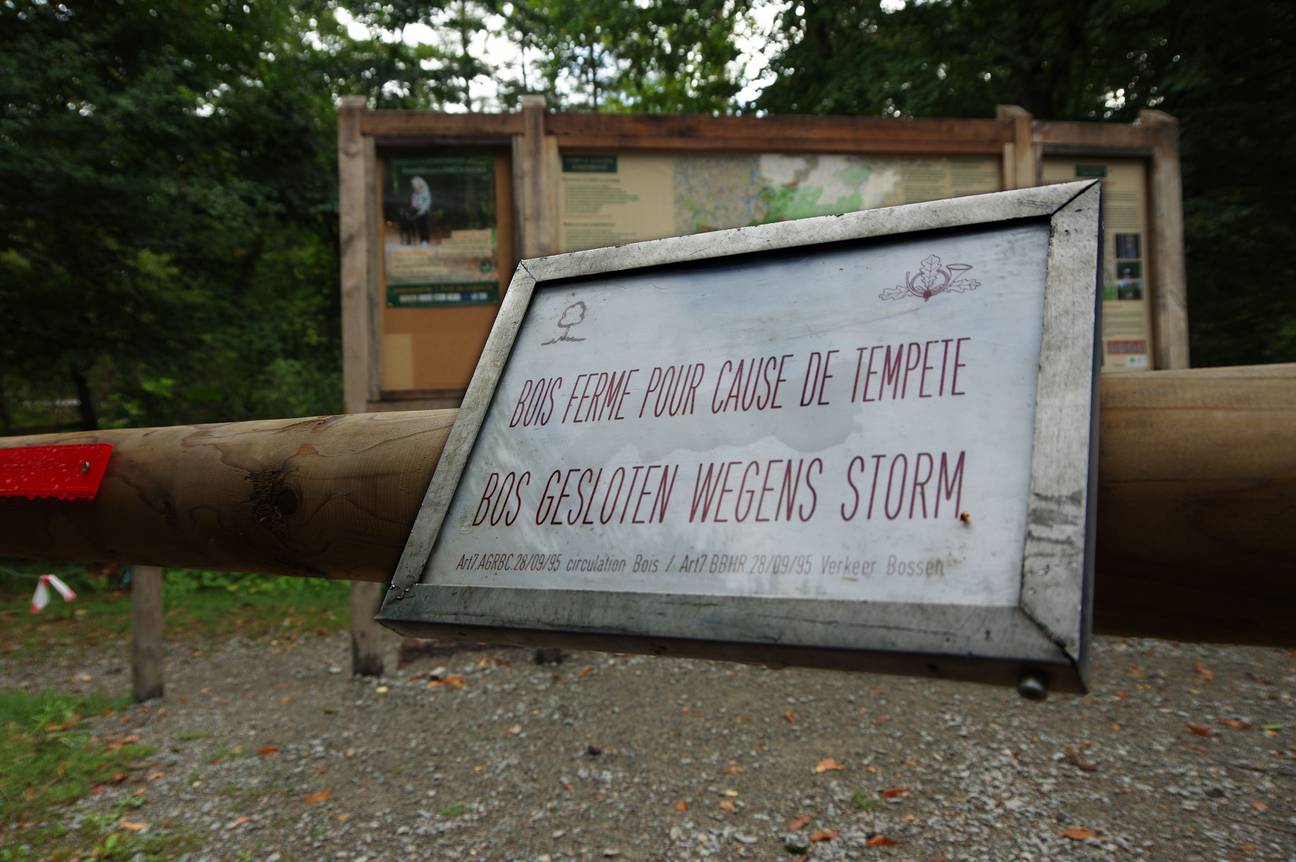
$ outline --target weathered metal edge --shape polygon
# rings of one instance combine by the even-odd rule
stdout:
[[[1096,464],[1095,328],[1099,311],[1095,278],[1100,252],[1101,185],[1097,180],[1085,183],[1052,215],[1044,301],[1044,321],[1041,344],[1020,607],[1070,658],[1083,682],[1087,667],[1093,555],[1092,510]]]
[[[386,606],[377,619],[390,626],[466,638],[491,636],[529,643],[552,635],[588,643],[674,642],[691,644],[687,654],[705,658],[727,657],[735,646],[789,650],[829,650],[854,668],[869,669],[905,659],[908,668],[934,658],[977,659],[1020,662],[1024,667],[1042,670],[1069,689],[1076,684],[1073,661],[1027,616],[1015,606],[921,605],[906,603],[667,594],[612,591],[540,590],[506,587],[464,587],[417,584],[405,601]],[[502,630],[498,620],[516,616],[521,608],[526,616]],[[637,631],[624,623],[629,617],[648,623]],[[868,644],[861,646],[861,632],[868,634]]]
[[[515,271],[460,408],[401,555],[384,603],[400,600],[420,581],[450,504],[492,400],[494,393],[531,300],[537,282],[523,263]]]

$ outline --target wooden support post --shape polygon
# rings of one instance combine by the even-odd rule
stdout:
[[[1041,179],[1041,146],[1033,141],[1033,117],[1031,113],[1016,105],[998,105],[996,111],[998,121],[1011,123],[1013,140],[1004,146],[1003,175],[1003,188],[1007,190],[1039,186]]]
[[[341,313],[343,325],[343,378],[345,410],[349,413],[364,413],[370,400],[378,399],[380,365],[377,356],[376,316],[378,312],[372,284],[378,245],[373,229],[376,156],[372,139],[361,135],[361,116],[366,109],[365,97],[351,96],[342,98],[338,113],[338,148],[341,272]],[[382,646],[383,628],[373,620],[382,588],[370,584],[352,583],[351,606],[352,670],[354,674],[381,675],[383,669]]]
[[[1155,283],[1153,292],[1154,362],[1157,369],[1180,369],[1190,367],[1181,173],[1178,143],[1178,122],[1174,117],[1161,111],[1145,109],[1139,113],[1138,124],[1156,129],[1157,134],[1153,149],[1150,183],[1151,225],[1151,262]]]
[[[352,671],[354,675],[381,676],[384,670],[383,643],[384,636],[391,636],[390,632],[373,620],[377,612],[386,589],[384,582],[352,582],[350,607],[351,619],[351,639]]]
[[[370,296],[371,264],[370,217],[373,191],[368,175],[373,171],[372,156],[360,129],[366,102],[362,96],[343,97],[338,112],[338,154],[341,275],[340,274],[344,401],[346,412],[364,412],[369,400],[376,400],[378,393],[377,345],[374,333],[373,303]]]
[[[163,626],[162,569],[156,566],[134,565],[131,569],[131,635],[132,691],[134,699],[140,702],[162,697],[164,691],[163,676]]]
[[[556,138],[545,134],[546,101],[544,95],[526,95],[522,97],[523,134],[513,139],[513,170],[523,259],[558,252],[558,185],[560,165]]]
[[[0,439],[0,447],[107,441],[115,447],[98,496],[91,502],[0,498],[0,557],[84,561],[148,560],[165,565],[387,582],[395,568],[456,414],[447,409],[151,429],[125,429]],[[1296,647],[1296,531],[1288,528],[1296,503],[1296,452],[1289,429],[1296,426],[1296,364],[1127,373],[1101,376],[1098,526],[1094,621],[1097,632]]]

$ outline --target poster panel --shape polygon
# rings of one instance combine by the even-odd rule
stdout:
[[[383,195],[384,266],[386,303],[391,308],[436,307],[498,303],[500,279],[496,267],[498,248],[494,157],[490,155],[393,155],[383,159]]]
[[[1147,370],[1151,367],[1151,263],[1148,258],[1149,243],[1146,163],[1139,159],[1084,159],[1047,157],[1043,162],[1043,182],[1048,183],[1068,182],[1081,178],[1098,179],[1103,185],[1102,368],[1108,372]]]

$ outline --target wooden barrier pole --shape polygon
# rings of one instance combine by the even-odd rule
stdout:
[[[153,564],[380,581],[391,577],[456,412],[420,411],[1,439],[0,446],[100,441],[116,444],[101,491],[92,503],[0,499],[0,556],[55,560],[146,561]],[[1296,646],[1296,428],[1296,364],[1122,374],[1102,377],[1095,626],[1101,632]]]
[[[132,693],[137,702],[162,697],[164,691],[163,676],[163,630],[162,569],[156,566],[136,565],[131,568]]]

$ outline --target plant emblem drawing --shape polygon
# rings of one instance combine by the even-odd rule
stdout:
[[[547,346],[562,341],[580,342],[585,340],[585,338],[570,335],[570,330],[584,321],[587,308],[585,302],[577,301],[566,307],[556,325],[563,332],[549,341],[542,342],[541,346]]]
[[[959,293],[974,290],[981,285],[979,281],[963,277],[965,273],[972,269],[972,265],[959,263],[942,264],[940,256],[930,255],[921,261],[920,269],[913,274],[906,272],[904,283],[883,291],[878,295],[881,300],[893,300],[911,298],[920,298],[925,302],[939,294],[949,292]]]

